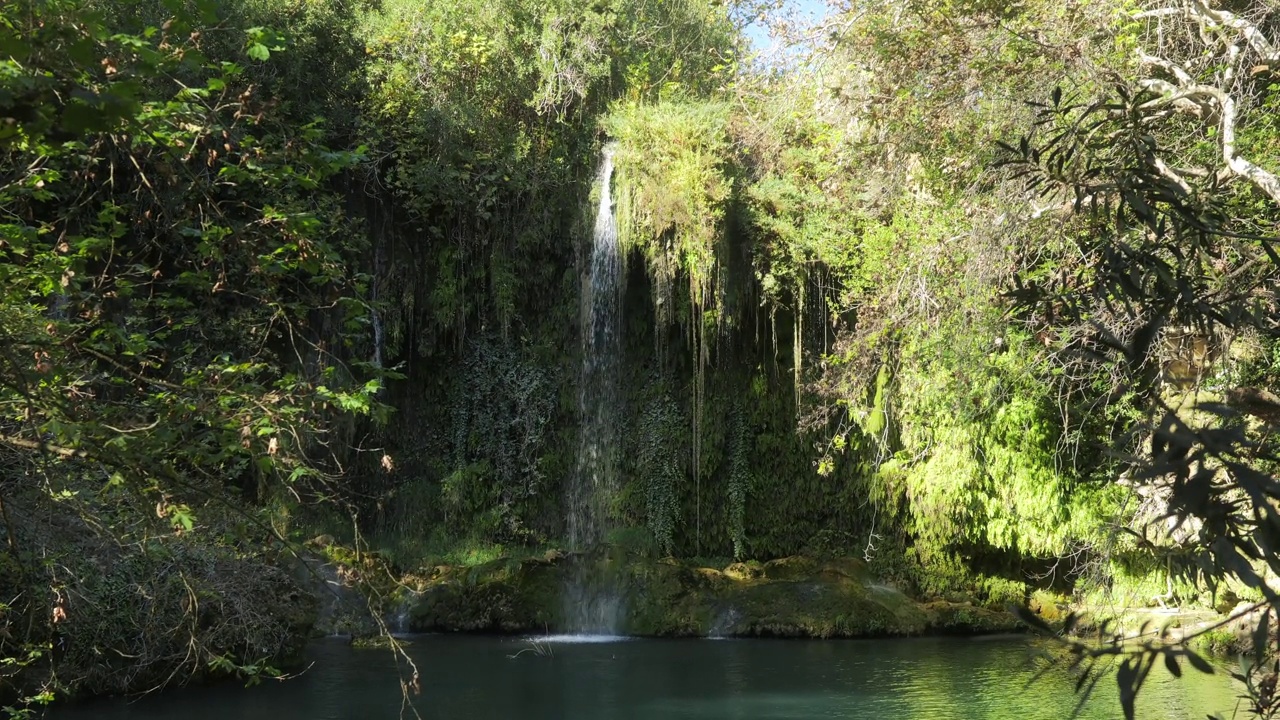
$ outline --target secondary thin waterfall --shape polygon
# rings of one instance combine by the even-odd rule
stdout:
[[[584,279],[581,309],[583,363],[579,385],[580,435],[576,474],[571,483],[568,518],[569,541],[574,551],[588,551],[604,539],[607,528],[608,505],[617,492],[619,459],[618,408],[621,400],[619,391],[621,275],[621,260],[610,186],[613,172],[613,147],[605,147],[599,177],[600,191],[589,267]],[[582,633],[616,633],[621,619],[621,603],[606,578],[592,572],[591,564],[582,559],[566,596],[569,630]]]

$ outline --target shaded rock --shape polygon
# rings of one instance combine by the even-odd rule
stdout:
[[[1032,592],[1028,604],[1028,608],[1049,623],[1054,623],[1063,619],[1070,610],[1070,603],[1063,596],[1040,590]]]
[[[790,637],[860,637],[919,634],[926,629],[926,617],[914,601],[889,588],[880,589],[845,580],[841,582],[789,581],[757,583],[738,588],[732,594],[730,602],[742,615],[733,631],[734,635]]]
[[[403,639],[396,639],[383,635],[376,635],[372,636],[351,638],[351,647],[358,649],[370,649],[385,650],[391,648],[393,644],[401,647],[413,645],[412,641]]]
[[[975,635],[999,633],[1019,632],[1023,629],[1021,623],[1010,613],[993,610],[964,603],[939,601],[926,604],[922,607],[928,618],[927,631],[932,634],[961,635]]]
[[[332,535],[326,534],[321,534],[307,541],[305,545],[312,548],[321,549],[334,545],[336,541]]]
[[[819,564],[814,559],[798,556],[777,559],[766,562],[763,567],[763,576],[769,580],[778,580],[789,581],[811,579],[819,573]]]
[[[547,562],[499,560],[472,568],[455,568],[439,567],[408,608],[407,628],[414,632],[447,631],[516,633],[555,627],[561,625],[559,605],[561,585],[556,566]]]
[[[348,582],[340,567],[319,557],[305,557],[295,575],[308,588],[316,603],[316,610],[310,627],[312,637],[339,635],[364,636],[378,634],[377,624],[369,614],[367,602],[358,589]]]
[[[1014,630],[1018,625],[1011,615],[970,605],[940,602],[923,606],[891,586],[869,582],[864,564],[856,560],[822,562],[800,557],[772,561],[759,567],[736,562],[723,570],[687,565],[671,559],[623,559],[607,554],[576,554],[519,561],[501,560],[470,568],[438,567],[420,585],[421,594],[408,600],[408,628],[413,631],[450,631],[516,633],[566,632],[565,590],[573,577],[587,576],[600,586],[585,592],[615,593],[625,599],[619,631],[631,635],[656,637],[723,636],[812,637],[822,638],[917,635],[927,633],[987,633]]]

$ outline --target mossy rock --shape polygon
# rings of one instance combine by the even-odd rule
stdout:
[[[1021,623],[1010,613],[973,605],[969,603],[955,603],[944,601],[926,603],[922,608],[928,617],[928,630],[929,634],[954,635],[976,635],[1018,632],[1023,629]]]
[[[764,578],[771,581],[787,581],[810,580],[818,575],[820,568],[819,562],[811,558],[800,556],[793,556],[769,561],[764,564],[762,572]]]
[[[707,568],[695,568],[672,562],[631,564],[626,569],[623,590],[628,603],[624,630],[630,634],[659,637],[702,636],[708,634],[719,599],[734,581],[721,572]]]
[[[926,628],[926,618],[914,602],[892,589],[866,586],[849,581],[838,582],[785,581],[750,584],[736,588],[727,603],[740,613],[740,619],[731,632],[736,635],[786,637],[860,637],[919,634]]]
[[[762,578],[764,574],[763,569],[758,565],[737,562],[729,565],[723,571],[724,575],[732,579],[740,581],[745,581],[756,580]]]
[[[598,586],[587,591],[621,595],[626,600],[621,632],[635,636],[676,637],[716,635],[825,638],[918,635],[928,632],[979,633],[1006,631],[1017,626],[1009,615],[965,604],[939,603],[925,608],[893,587],[868,582],[865,566],[857,560],[819,562],[808,558],[787,558],[754,567],[736,562],[723,570],[688,565],[671,559],[630,559],[622,562],[610,552],[518,561],[501,560],[470,568],[438,568],[411,604],[408,627],[415,631],[513,632],[566,632],[564,591],[572,578],[586,575]]]
[[[414,632],[444,631],[518,633],[545,627],[558,627],[560,623],[559,610],[561,582],[555,565],[541,561],[514,561],[500,560],[469,568],[438,568],[434,576],[413,602],[409,611],[409,628]]]
[[[307,547],[315,549],[323,549],[335,545],[336,541],[332,535],[326,534],[321,534],[309,540],[304,543]]]
[[[820,566],[820,576],[826,578],[849,580],[860,583],[870,583],[872,579],[864,561],[857,558],[835,558],[824,560]]]
[[[402,647],[413,645],[412,641],[404,639],[396,639],[383,635],[371,635],[373,636],[357,637],[352,638],[350,645],[354,649],[368,649],[385,650],[391,648],[393,644]]]

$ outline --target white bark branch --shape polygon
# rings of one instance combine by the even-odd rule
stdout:
[[[1192,189],[1182,176],[1166,165],[1162,159],[1157,156],[1154,160],[1154,164],[1157,170],[1166,178],[1173,182],[1187,195],[1192,195]]]
[[[1224,162],[1234,174],[1247,180],[1270,197],[1275,203],[1280,204],[1280,178],[1238,154],[1236,150],[1236,108],[1234,99],[1226,92],[1215,86],[1195,84],[1180,87],[1163,80],[1144,80],[1139,84],[1143,87],[1164,93],[1162,97],[1144,104],[1144,108],[1157,107],[1164,104],[1175,104],[1181,101],[1212,100],[1217,106],[1219,111],[1220,145]]]
[[[1147,110],[1170,107],[1202,119],[1216,118],[1219,129],[1219,144],[1225,166],[1218,176],[1229,173],[1247,180],[1280,205],[1280,177],[1238,154],[1236,147],[1236,103],[1229,90],[1235,83],[1237,68],[1243,54],[1241,40],[1268,65],[1280,64],[1280,50],[1253,22],[1228,11],[1212,8],[1207,0],[1179,0],[1177,6],[1146,10],[1133,14],[1134,18],[1158,18],[1181,16],[1197,23],[1204,41],[1225,51],[1226,69],[1217,79],[1221,86],[1197,83],[1184,67],[1170,60],[1139,51],[1138,58],[1143,66],[1161,70],[1175,81],[1153,78],[1140,80],[1139,87],[1161,94],[1159,98],[1143,104],[1140,109]],[[1185,179],[1158,159],[1157,170],[1186,189]]]
[[[1186,15],[1187,13],[1181,8],[1161,8],[1142,11],[1132,14],[1134,19],[1141,19],[1172,16],[1177,15]]]
[[[1140,109],[1146,110],[1165,105],[1171,105],[1200,119],[1205,119],[1211,113],[1206,100],[1193,93],[1189,94],[1184,92],[1179,86],[1164,80],[1154,79],[1146,79],[1138,82],[1140,87],[1160,93],[1161,97],[1143,104]]]
[[[1202,27],[1221,28],[1233,30],[1240,34],[1254,51],[1258,53],[1267,63],[1280,61],[1280,49],[1252,22],[1225,10],[1215,10],[1204,0],[1191,0],[1178,7],[1161,8],[1137,12],[1131,16],[1136,19],[1157,18],[1176,16],[1183,16],[1197,21]]]
[[[1144,65],[1157,67],[1164,70],[1175,77],[1179,83],[1186,84],[1192,84],[1193,80],[1188,72],[1179,65],[1168,60],[1150,55],[1140,49],[1137,52],[1140,62]]]
[[[1280,50],[1259,30],[1255,24],[1224,10],[1216,10],[1212,8],[1203,0],[1195,0],[1190,10],[1196,17],[1220,26],[1235,30],[1241,34],[1245,40],[1260,56],[1268,62],[1280,60]]]

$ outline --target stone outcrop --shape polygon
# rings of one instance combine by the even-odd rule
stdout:
[[[1008,632],[1020,627],[1009,613],[964,603],[915,601],[891,586],[875,583],[858,560],[819,561],[801,556],[748,565],[739,562],[722,569],[700,567],[669,560],[618,559],[604,555],[569,555],[527,560],[499,560],[471,568],[439,566],[416,581],[416,589],[407,600],[407,631],[424,632],[554,633],[567,631],[563,592],[576,564],[592,564],[587,574],[598,579],[597,592],[621,593],[626,608],[620,632],[630,635],[656,637],[715,636],[762,637],[861,637]]]

